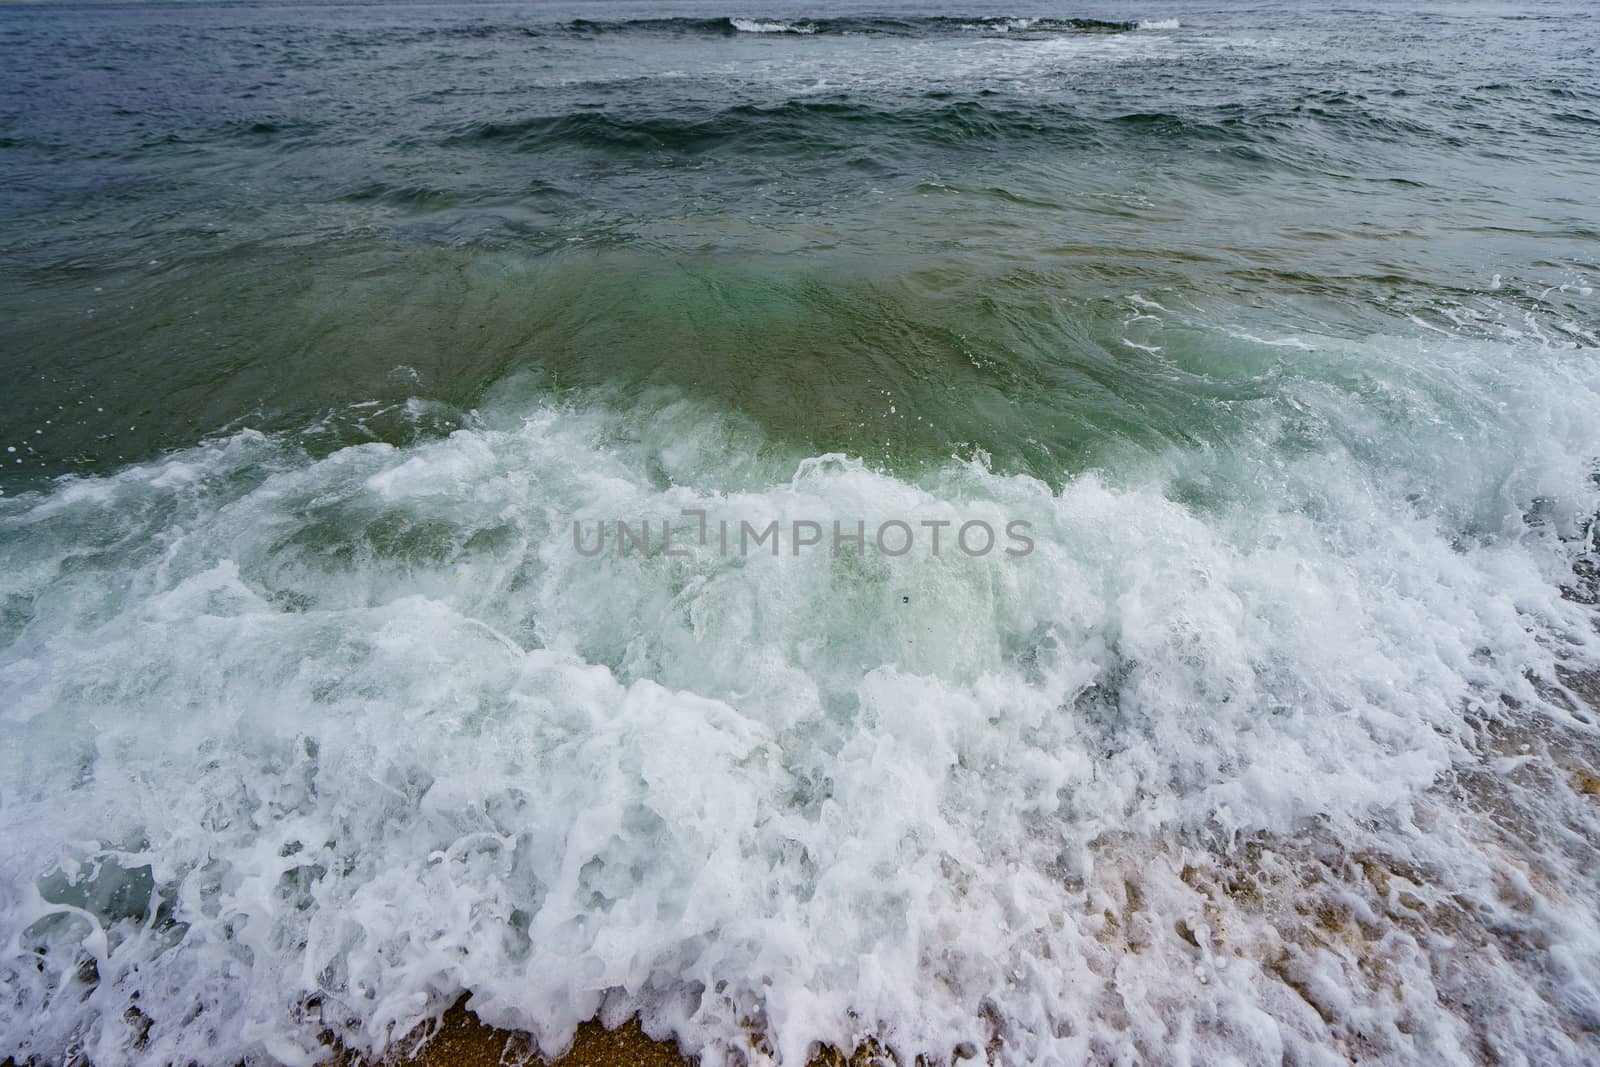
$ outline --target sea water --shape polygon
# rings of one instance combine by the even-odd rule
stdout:
[[[456,1001],[559,1052],[583,1019],[632,1016],[711,1061],[804,1063],[819,1042],[1006,1063],[1590,1063],[1600,1052],[1600,842],[1593,517],[1600,506],[1600,211],[1591,192],[1600,157],[1599,19],[1586,5],[1018,4],[1002,9],[892,4],[266,3],[18,4],[0,12],[0,1055],[119,1063],[315,1063],[336,1040],[375,1055]],[[896,521],[916,531],[1023,523],[1028,552],[882,551],[871,532]],[[695,529],[777,523],[782,544],[739,552]],[[574,541],[618,521],[654,530],[647,546]],[[789,536],[799,521],[829,533],[812,547]]]

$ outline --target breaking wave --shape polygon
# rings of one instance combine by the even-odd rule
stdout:
[[[690,18],[652,18],[610,21],[578,19],[564,25],[568,32],[587,35],[640,33],[645,34],[715,35],[730,36],[739,33],[775,33],[914,37],[979,33],[1001,34],[1023,32],[1038,34],[1083,33],[1121,33],[1141,28],[1138,22],[1094,19],[998,16],[970,17],[940,16],[883,16],[875,17],[829,17],[780,20],[750,17]]]
[[[1584,350],[1505,357],[1501,343],[1302,338],[1280,392],[1232,444],[1170,451],[1116,477],[1082,472],[1057,489],[973,455],[900,476],[779,446],[741,420],[668,395],[633,402],[506,393],[445,438],[306,456],[288,438],[247,431],[113,474],[0,500],[3,747],[3,1050],[55,1060],[77,1049],[98,1063],[314,1059],[323,1029],[375,1053],[468,989],[486,1021],[531,1029],[554,1051],[584,1018],[636,1011],[692,1049],[769,1050],[800,1064],[814,1039],[847,1046],[869,1031],[908,1056],[995,1047],[1010,1062],[1222,1057],[1247,1047],[1276,1062],[1339,1044],[1404,1059],[1419,1043],[1463,1063],[1482,1040],[1524,1049],[1524,1034],[1577,1034],[1600,1018],[1596,991],[1568,959],[1600,949],[1590,851],[1600,836],[1583,772],[1597,729],[1572,696],[1599,659],[1590,609],[1563,591],[1590,538],[1599,401]],[[1039,547],[1027,559],[859,555],[577,554],[570,523],[679,516],[687,508],[735,519],[1030,521]],[[1581,1046],[1554,1038],[1544,1062],[1580,1062]],[[1189,1020],[1176,1052],[1162,1020]]]

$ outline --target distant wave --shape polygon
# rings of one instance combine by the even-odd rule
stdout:
[[[733,18],[729,20],[737,31],[752,33],[787,33],[812,34],[816,32],[815,25],[807,22],[791,23],[779,20],[763,20],[740,18]]]
[[[936,144],[1106,144],[1115,141],[1158,141],[1164,145],[1204,143],[1257,162],[1302,167],[1312,159],[1293,133],[1312,125],[1329,134],[1341,134],[1364,146],[1381,140],[1409,144],[1438,143],[1447,131],[1381,107],[1361,94],[1319,91],[1257,107],[1232,102],[1202,111],[1135,111],[1096,115],[1068,104],[927,93],[921,100],[888,106],[843,95],[809,97],[765,105],[745,104],[693,112],[653,110],[576,111],[500,117],[466,123],[445,133],[443,143],[490,145],[513,151],[545,152],[565,146],[622,156],[637,153],[693,154],[726,150],[768,152],[836,150],[869,151],[869,145],[886,152],[907,141]]]
[[[794,100],[775,106],[742,105],[699,115],[568,113],[471,123],[450,133],[446,143],[495,143],[517,151],[548,151],[558,146],[575,146],[615,154],[668,152],[690,154],[732,148],[748,151],[782,151],[792,146],[807,146],[805,150],[856,143],[875,131],[891,138],[950,144],[1048,138],[1085,140],[1095,135],[1095,126],[1071,110],[989,106],[973,101],[934,101],[902,108],[883,108],[845,99]]]
[[[733,16],[713,18],[651,18],[620,20],[575,19],[564,26],[568,32],[583,35],[620,34],[698,35],[731,36],[747,32],[761,34],[919,36],[1026,33],[1039,34],[1086,33],[1120,33],[1142,28],[1171,28],[1165,23],[1145,23],[1079,18],[1033,18],[998,16],[969,17],[937,16],[878,16],[788,19]]]

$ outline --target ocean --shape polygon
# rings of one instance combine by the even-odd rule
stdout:
[[[583,1020],[639,1020],[706,1063],[789,1064],[872,1037],[908,1064],[1590,1064],[1600,1056],[1600,342],[1600,11],[1578,0],[1328,4],[1186,0],[1067,4],[589,2],[375,3],[196,1],[0,5],[0,1056],[49,1064],[314,1064],[338,1045],[376,1057],[456,1001],[559,1054]]]

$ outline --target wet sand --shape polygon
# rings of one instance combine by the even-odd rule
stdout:
[[[523,1064],[542,1065],[546,1067],[691,1067],[697,1061],[682,1056],[672,1041],[656,1041],[646,1036],[635,1018],[613,1031],[592,1020],[580,1026],[572,1048],[563,1056],[550,1061],[538,1055],[530,1034],[487,1026],[464,1007],[464,1000],[446,1012],[436,1033],[420,1047],[409,1039],[382,1060],[368,1061],[347,1053],[335,1060],[336,1067],[494,1067]],[[807,1067],[871,1067],[896,1063],[870,1041],[848,1057],[831,1048],[822,1048]]]
[[[673,1043],[654,1041],[645,1035],[635,1019],[610,1032],[594,1020],[580,1026],[571,1051],[556,1060],[540,1058],[530,1034],[489,1027],[459,1003],[446,1012],[436,1033],[419,1047],[409,1039],[382,1060],[366,1061],[350,1053],[336,1059],[337,1067],[398,1067],[403,1064],[413,1067],[499,1067],[503,1064],[544,1064],[550,1067],[683,1067],[694,1062],[681,1056]]]

